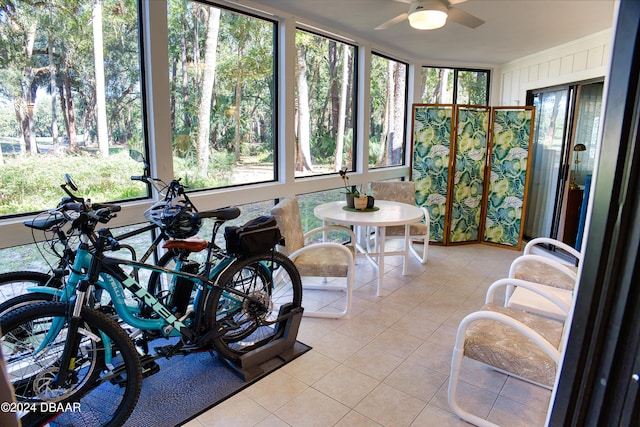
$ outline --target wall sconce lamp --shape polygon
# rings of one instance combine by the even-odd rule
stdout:
[[[411,27],[421,30],[430,30],[440,28],[445,25],[448,15],[448,9],[440,0],[428,0],[426,1],[416,1],[412,2],[408,14],[408,19]]]

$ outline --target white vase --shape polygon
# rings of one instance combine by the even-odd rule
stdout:
[[[354,205],[355,209],[359,210],[363,210],[367,208],[368,199],[367,196],[362,196],[364,197],[360,197],[354,198]]]

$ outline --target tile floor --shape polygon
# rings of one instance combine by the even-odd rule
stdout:
[[[402,275],[402,257],[387,257],[383,296],[376,297],[375,270],[366,259],[358,258],[353,307],[349,317],[340,319],[303,318],[298,336],[300,341],[312,346],[312,350],[184,425],[190,427],[212,426],[309,427],[343,426],[436,427],[469,425],[451,413],[446,399],[451,355],[458,323],[465,315],[482,307],[487,287],[494,281],[507,276],[509,264],[520,252],[486,245],[475,244],[454,247],[430,246],[428,263],[422,266],[411,256],[408,274]],[[461,377],[469,382],[460,383],[461,406],[502,426],[544,426],[551,392],[486,368],[466,358]],[[314,299],[312,293],[305,293],[304,306],[335,304],[327,295]]]

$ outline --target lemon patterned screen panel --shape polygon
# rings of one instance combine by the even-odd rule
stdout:
[[[519,248],[521,241],[522,222],[524,213],[526,181],[528,173],[529,153],[534,112],[533,107],[526,107],[500,108],[494,107],[493,122],[493,137],[491,147],[489,176],[486,213],[483,241],[503,245]]]
[[[431,228],[430,241],[445,244],[483,242],[519,248],[521,242],[522,220],[534,107],[483,107],[446,104],[413,104],[413,152],[411,178],[416,184],[416,203],[429,211]]]
[[[445,219],[447,211],[448,188],[453,112],[453,105],[415,105],[413,111],[413,142],[412,179],[416,185],[416,205],[426,207],[430,216],[430,242],[445,242]]]
[[[489,131],[490,107],[457,106],[456,111],[456,119],[455,164],[451,202],[451,214],[449,236],[449,242],[454,243],[480,241],[480,231],[481,217],[484,188],[484,180],[487,146]]]

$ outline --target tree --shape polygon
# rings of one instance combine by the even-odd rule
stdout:
[[[205,49],[205,60],[203,77],[202,92],[198,113],[197,159],[198,163],[198,173],[202,176],[207,176],[208,172],[209,158],[210,119],[211,107],[211,103],[216,72],[218,35],[220,23],[220,9],[210,7],[208,11],[209,13]]]
[[[93,43],[95,75],[95,86],[97,118],[97,129],[99,149],[103,156],[107,157],[109,153],[109,144],[107,128],[106,103],[105,98],[105,83],[104,66],[103,49],[102,8],[102,0],[94,0],[93,5],[92,23],[93,25]]]
[[[346,118],[346,113],[349,79],[349,47],[345,44],[343,48],[342,75],[342,79],[339,109],[336,142],[335,158],[334,165],[334,171],[338,171],[342,169],[342,159],[344,148],[344,136],[347,117]]]
[[[388,144],[389,148],[389,152],[387,164],[402,164],[402,154],[404,131],[404,109],[406,81],[406,74],[402,65],[397,62],[393,62],[393,66],[391,71],[392,83],[392,93],[390,102],[393,106],[393,115],[390,114],[392,126]]]
[[[48,38],[49,46],[49,68],[50,66],[49,92],[51,95],[51,126],[52,148],[54,153],[57,153],[59,148],[58,141],[57,105],[57,97],[56,76],[54,58],[54,51],[53,38],[50,29],[49,32]]]
[[[37,69],[34,60],[34,49],[38,26],[38,21],[34,14],[35,7],[24,5],[24,9],[29,9],[28,14],[13,3],[0,4],[0,16],[1,20],[0,33],[1,64],[3,71],[0,80],[0,93],[6,94],[12,102],[17,125],[20,149],[21,154],[36,153],[36,147],[33,118],[33,108],[35,104],[35,96],[37,87],[36,80]]]
[[[296,76],[297,88],[297,112],[296,116],[297,120],[297,136],[296,141],[298,149],[297,148],[296,171],[308,170],[312,171],[310,140],[310,120],[309,95],[307,79],[306,50],[307,50],[305,45],[296,46],[297,58]]]
[[[391,128],[392,128],[392,120],[395,115],[394,111],[395,107],[392,97],[394,93],[393,84],[394,80],[393,75],[393,63],[387,60],[386,75],[384,80],[386,84],[384,100],[384,108],[382,130],[380,137],[380,148],[375,166],[385,165],[388,152],[389,140],[390,135],[393,135]]]

